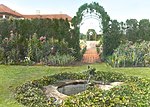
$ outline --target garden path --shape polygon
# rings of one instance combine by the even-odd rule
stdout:
[[[96,41],[87,41],[87,49],[84,55],[83,56],[82,62],[85,63],[91,63],[100,62],[100,57],[98,53],[97,54]]]

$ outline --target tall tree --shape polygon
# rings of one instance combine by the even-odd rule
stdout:
[[[104,39],[103,42],[104,42],[103,47],[103,54],[107,56],[112,54],[114,49],[115,49],[119,46],[121,39],[120,26],[118,21],[116,20],[112,20],[110,25],[109,28],[109,32],[108,30],[107,35],[106,35],[102,38]]]
[[[141,21],[140,19],[139,26],[139,31],[140,39],[143,40],[150,41],[150,23],[148,19],[142,19]]]
[[[135,19],[127,19],[126,22],[127,29],[126,32],[126,36],[129,41],[135,42],[139,40],[139,34],[138,21]]]

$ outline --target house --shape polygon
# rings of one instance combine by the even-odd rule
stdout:
[[[24,15],[17,12],[2,4],[0,4],[0,19],[9,19],[11,17],[18,19],[33,19],[37,18],[44,19],[48,18],[49,19],[68,19],[70,22],[72,18],[68,15],[66,14],[44,14],[30,15]]]
[[[49,19],[65,19],[63,20],[68,19],[70,22],[72,18],[66,14],[38,14],[36,15],[23,15],[23,18],[28,19],[33,19],[37,18],[44,19],[48,18]]]
[[[0,4],[0,18],[6,19],[5,18],[7,19],[11,16],[15,18],[21,18],[23,16],[21,14],[17,12],[2,4]]]

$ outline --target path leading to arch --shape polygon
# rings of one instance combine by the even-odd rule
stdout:
[[[83,54],[82,62],[85,63],[91,63],[100,62],[100,57],[98,53],[97,52],[96,45],[96,41],[87,41],[86,43],[87,45],[87,49],[84,55]]]

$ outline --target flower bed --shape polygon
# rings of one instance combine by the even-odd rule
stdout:
[[[69,73],[69,72],[52,75],[50,76],[46,76],[40,79],[28,82],[16,88],[16,91],[15,96],[16,100],[24,105],[34,107],[34,106],[41,107],[41,106],[48,107],[58,106],[65,107],[78,107],[80,104],[80,107],[88,107],[92,106],[97,107],[105,107],[103,106],[110,107],[115,106],[122,107],[120,106],[135,107],[139,106],[148,107],[150,104],[149,100],[150,98],[150,81],[142,78],[134,77],[128,77],[122,74],[114,72],[113,73],[111,72],[97,71],[91,79],[91,80],[102,81],[106,84],[107,83],[113,82],[117,81],[124,82],[124,84],[120,86],[115,87],[109,90],[102,90],[95,86],[91,86],[85,91],[78,94],[74,95],[71,96],[60,104],[55,103],[54,104],[55,100],[53,97],[48,99],[44,93],[43,86],[47,86],[63,80],[77,80],[79,79],[86,80],[88,79],[89,71],[85,71],[85,72],[78,74],[80,73]]]

